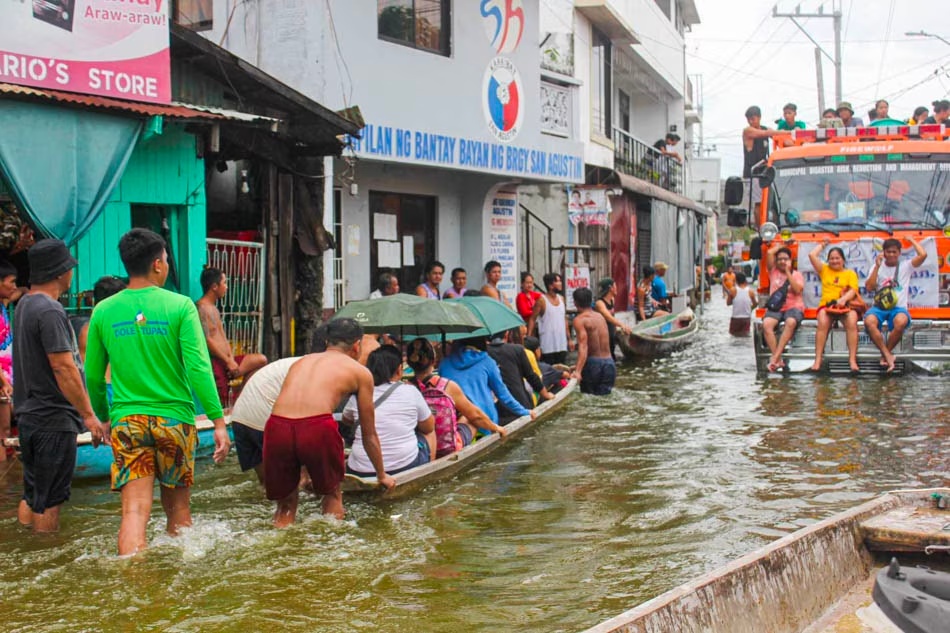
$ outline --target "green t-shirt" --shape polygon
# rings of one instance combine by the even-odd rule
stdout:
[[[98,417],[103,420],[115,420],[128,415],[155,415],[193,423],[195,415],[193,391],[210,419],[220,418],[223,414],[213,377],[209,354],[196,307],[189,298],[157,287],[126,289],[96,305],[89,323],[85,365],[87,387],[92,405]],[[105,369],[110,365],[114,400],[110,409],[106,398]]]
[[[777,129],[785,131],[791,131],[793,128],[788,125],[784,118],[777,121]],[[796,121],[794,125],[795,129],[806,129],[806,124],[802,121]]]

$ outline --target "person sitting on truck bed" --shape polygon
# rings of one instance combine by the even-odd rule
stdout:
[[[844,101],[838,104],[837,112],[842,122],[843,127],[863,127],[865,122],[859,117],[854,117],[854,112],[850,102]]]
[[[830,240],[826,238],[819,244],[808,255],[813,268],[821,281],[822,292],[817,315],[817,323],[815,359],[810,371],[817,372],[821,370],[825,345],[831,328],[835,321],[840,321],[844,326],[849,356],[850,369],[853,374],[859,371],[857,360],[858,332],[859,315],[854,309],[847,310],[849,302],[859,297],[857,273],[853,270],[845,268],[846,259],[842,248],[836,246],[829,249],[826,263],[820,259],[821,252],[829,245]]]
[[[900,261],[902,246],[900,240],[893,238],[884,239],[882,253],[878,255],[865,285],[866,289],[872,294],[880,287],[893,287],[897,292],[897,304],[891,307],[879,305],[877,301],[868,310],[864,318],[864,325],[867,333],[882,355],[881,364],[890,373],[896,365],[893,350],[899,342],[911,319],[908,309],[908,288],[914,269],[919,268],[927,258],[927,253],[921,245],[911,237],[910,241],[916,253],[909,263]],[[886,324],[889,332],[886,342],[881,331],[881,324]]]
[[[806,129],[806,124],[802,121],[796,121],[797,111],[797,105],[793,103],[787,103],[783,108],[783,118],[776,121],[778,130],[787,131],[798,129]]]
[[[950,100],[943,99],[932,102],[933,108],[933,114],[925,119],[922,123],[926,124],[948,124],[948,118],[950,118]]]
[[[770,293],[774,293],[788,282],[787,292],[785,302],[779,311],[766,311],[763,321],[763,335],[772,355],[768,367],[769,371],[776,371],[785,367],[782,354],[786,346],[791,339],[797,327],[804,319],[804,303],[803,299],[804,279],[799,271],[793,270],[791,250],[777,239],[766,252],[766,265],[770,281]],[[776,341],[776,330],[780,322],[784,324],[780,338]]]

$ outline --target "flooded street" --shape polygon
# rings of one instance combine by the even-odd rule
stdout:
[[[269,527],[272,508],[251,476],[241,475],[233,452],[223,466],[201,465],[193,498],[196,526],[182,539],[167,539],[157,507],[150,528],[151,550],[131,561],[114,557],[119,502],[105,482],[79,483],[64,511],[61,534],[33,539],[15,526],[15,507],[20,488],[18,467],[0,477],[0,619],[9,631],[165,630],[426,631],[578,631],[791,531],[893,488],[950,484],[950,382],[945,377],[837,378],[803,376],[756,378],[750,339],[731,339],[727,332],[728,313],[716,286],[698,342],[669,359],[622,365],[616,392],[608,398],[575,395],[564,409],[530,434],[469,471],[410,500],[381,505],[350,502],[347,522],[321,519],[318,503],[309,498],[301,508],[302,522],[280,533]]]

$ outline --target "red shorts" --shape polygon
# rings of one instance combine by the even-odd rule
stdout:
[[[221,404],[224,407],[229,407],[229,387],[230,379],[227,372],[227,366],[225,362],[213,356],[211,360],[214,378]],[[234,356],[235,362],[240,365],[245,355]]]
[[[263,452],[265,491],[268,499],[275,500],[284,499],[296,490],[300,481],[301,466],[307,467],[315,493],[324,495],[336,493],[343,479],[345,470],[344,443],[332,414],[322,414],[304,418],[287,418],[275,415],[270,416],[265,426]]]

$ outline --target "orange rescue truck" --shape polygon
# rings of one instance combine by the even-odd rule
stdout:
[[[908,265],[915,253],[908,239],[912,237],[929,253],[925,262],[914,273],[908,291],[911,322],[895,351],[899,373],[920,372],[935,374],[950,372],[950,143],[950,131],[943,125],[895,126],[798,130],[773,138],[773,150],[767,160],[754,167],[751,173],[762,191],[762,200],[747,212],[732,207],[729,211],[729,226],[746,226],[751,219],[761,238],[753,243],[753,258],[761,258],[758,285],[759,302],[754,321],[754,346],[758,371],[766,372],[770,354],[762,334],[762,321],[769,292],[769,279],[764,264],[764,253],[775,239],[785,240],[792,251],[794,264],[805,278],[805,318],[783,354],[787,371],[806,371],[814,361],[817,310],[822,286],[809,261],[807,252],[825,239],[845,250],[847,267],[856,270],[863,299],[870,306],[874,299],[864,286],[884,238],[899,238],[904,248],[901,260]],[[844,329],[834,327],[827,340],[822,369],[833,374],[850,373]],[[881,373],[880,355],[861,325],[857,359],[862,373]],[[751,189],[752,182],[734,178],[727,182],[725,201],[730,206],[742,203],[744,189]]]

